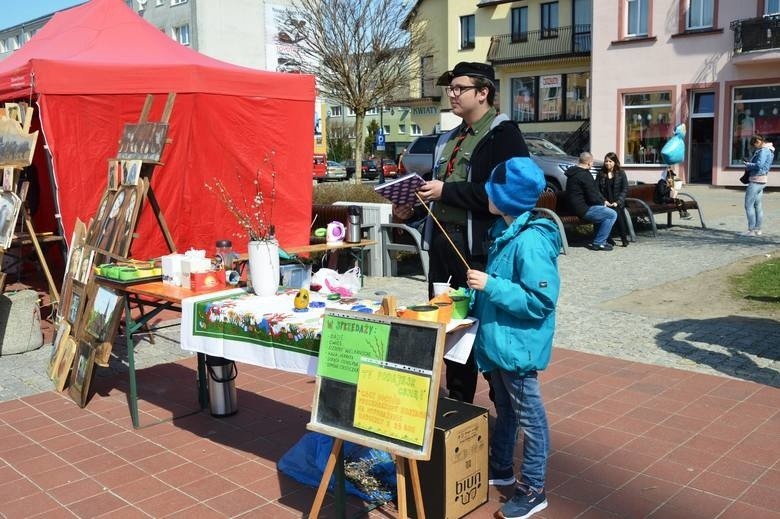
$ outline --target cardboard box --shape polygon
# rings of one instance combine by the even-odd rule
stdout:
[[[200,291],[226,287],[225,270],[216,270],[218,271],[200,272],[196,272],[190,273],[190,288],[194,291]]]
[[[162,268],[163,284],[178,286],[182,286],[181,275],[182,261],[185,255],[176,253],[173,254],[162,256],[161,260]]]
[[[429,461],[417,462],[426,517],[431,518],[454,519],[462,517],[488,501],[488,413],[487,409],[446,398],[440,398],[438,403],[431,457]],[[411,517],[420,517],[416,512],[411,484],[411,480],[407,479],[407,502]]]

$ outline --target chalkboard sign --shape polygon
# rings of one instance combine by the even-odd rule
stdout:
[[[311,420],[308,429],[362,445],[379,449],[410,459],[429,460],[437,404],[445,331],[443,324],[347,311],[329,310],[325,311],[321,336],[315,394]]]

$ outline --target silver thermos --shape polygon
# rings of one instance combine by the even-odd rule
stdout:
[[[355,205],[350,205],[348,208],[348,217],[345,241],[349,243],[360,243],[362,236],[361,226],[362,224],[362,207]]]

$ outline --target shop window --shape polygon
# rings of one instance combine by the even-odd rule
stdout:
[[[642,164],[661,165],[660,152],[666,142],[672,135],[674,128],[672,114],[671,91],[663,92],[639,93],[623,94],[623,123],[625,131],[624,140],[624,164]]]
[[[528,7],[518,7],[516,8],[512,8],[511,13],[511,41],[514,43],[527,41],[528,37]]]
[[[460,17],[460,49],[473,49],[475,46],[475,15],[469,15]]]
[[[541,3],[541,38],[555,38],[558,34],[558,2]]]
[[[589,118],[590,98],[589,94],[590,76],[589,72],[575,73],[566,75],[566,120],[581,120]]]
[[[758,134],[778,146],[780,142],[780,85],[767,85],[763,86],[735,87],[733,91],[731,120],[732,120],[730,151],[730,165],[742,167],[742,161],[750,158],[753,152],[749,142],[752,135]],[[780,165],[780,154],[775,155],[774,165]]]
[[[511,78],[512,100],[512,119],[519,122],[530,122],[536,120],[536,84],[535,77],[523,77],[519,78]]]
[[[628,9],[627,12],[626,35],[629,37],[644,37],[649,35],[648,29],[649,25],[649,0],[626,0]]]
[[[539,121],[561,120],[563,114],[562,79],[562,75],[548,75],[539,77],[539,96],[540,102]]]
[[[780,14],[780,0],[764,0],[764,13],[766,16]]]
[[[704,29],[713,27],[714,0],[690,0],[688,8],[686,30],[693,30]]]

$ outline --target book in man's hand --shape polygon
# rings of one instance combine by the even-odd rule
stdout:
[[[397,205],[403,205],[414,204],[419,201],[415,193],[426,181],[417,173],[411,173],[376,186],[374,188],[376,192]]]

